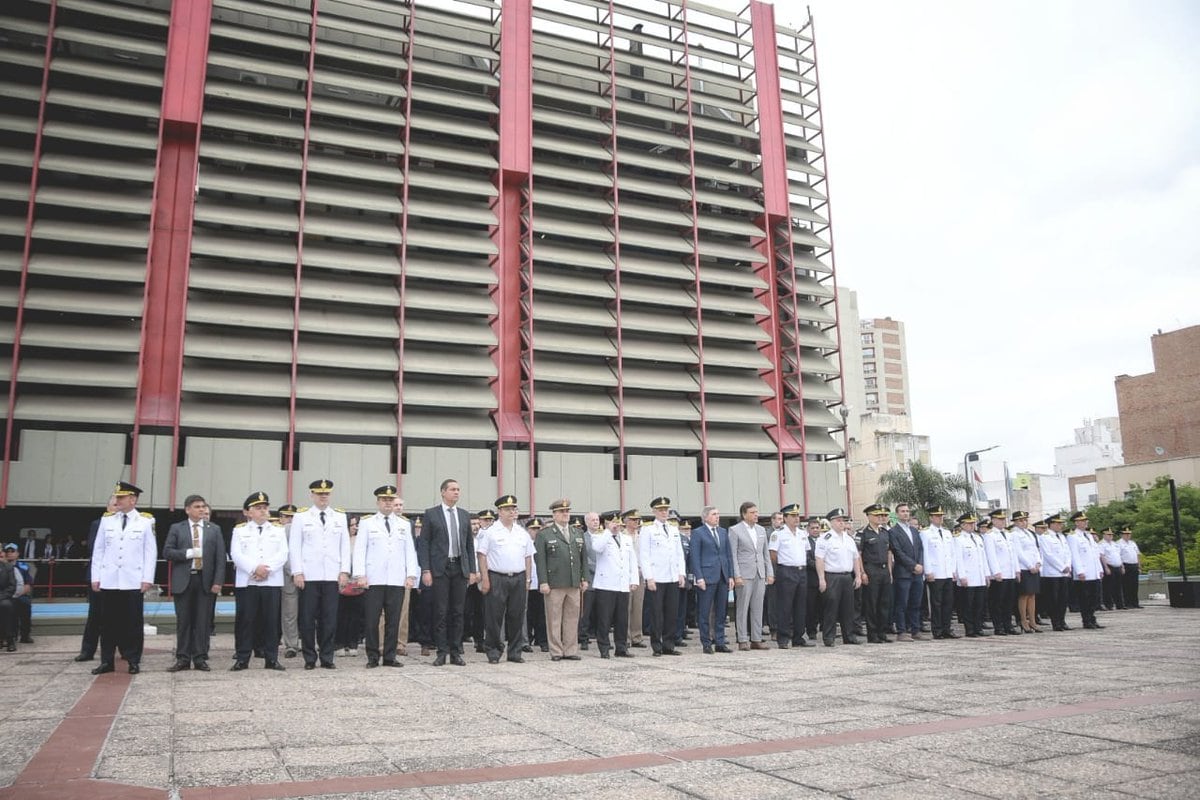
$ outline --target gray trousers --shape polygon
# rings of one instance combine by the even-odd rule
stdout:
[[[742,586],[735,587],[735,619],[736,639],[738,643],[753,641],[760,643],[763,639],[763,609],[766,581],[763,577],[745,579]]]
[[[283,648],[297,651],[301,649],[298,626],[299,597],[298,590],[293,581],[290,570],[284,568],[284,581],[281,596],[281,628]]]

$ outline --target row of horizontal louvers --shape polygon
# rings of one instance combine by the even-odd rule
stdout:
[[[729,76],[711,75],[694,107],[701,293],[695,297],[686,139],[671,126],[687,116],[668,75],[646,65],[639,83],[623,55],[617,65],[623,407],[628,447],[695,449],[699,416],[696,306],[703,310],[705,413],[711,440],[744,451],[767,447],[761,398],[772,392],[757,374],[770,365],[761,351],[764,282],[754,273],[758,178],[751,171],[753,97],[732,92]],[[121,425],[131,422],[167,11],[131,4],[60,0],[32,242],[17,410],[20,419]],[[308,52],[308,13],[265,2],[217,0],[214,11],[193,235],[181,417],[184,427],[271,432],[286,431]],[[322,4],[317,35],[304,225],[296,425],[301,434],[395,435],[402,165],[407,19],[392,6],[386,17],[370,3]],[[489,296],[495,131],[490,20],[418,8],[414,51],[404,329],[404,432],[407,437],[489,441],[494,305]],[[535,33],[533,213],[534,402],[539,443],[615,446],[617,372],[607,108],[602,61],[579,67],[581,43],[557,33]],[[0,156],[0,311],[10,316],[15,306],[46,20],[36,12],[0,19],[9,43],[0,53],[5,70]],[[798,249],[805,409],[814,442],[839,423],[824,405],[838,397],[828,381],[836,375],[824,264]],[[789,151],[795,217],[818,224],[806,175],[816,174],[798,145]],[[810,251],[824,242],[797,226],[794,239]],[[337,6],[365,17],[332,15]]]

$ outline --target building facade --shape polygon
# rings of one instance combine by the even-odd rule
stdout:
[[[911,410],[904,326],[902,322],[887,317],[882,319],[860,319],[859,340],[864,381],[865,401],[864,413],[875,412],[887,415],[902,415],[911,416]]]
[[[309,478],[334,476],[344,505],[367,505],[373,485],[394,479],[413,505],[432,499],[443,476],[461,480],[468,506],[514,491],[530,509],[567,494],[581,507],[626,507],[666,493],[687,513],[710,503],[800,501],[822,511],[842,499],[841,366],[816,57],[811,20],[799,31],[776,26],[772,6],[755,0],[740,10],[681,2],[282,0],[17,0],[2,12],[0,260],[8,389],[0,505],[102,504],[115,477],[131,478],[147,490],[146,506],[173,507],[194,490],[219,506],[239,503],[249,487],[301,501]]]
[[[1139,376],[1120,375],[1115,382],[1125,464],[1135,464],[1200,456],[1200,357],[1200,325],[1164,333],[1160,331],[1150,338],[1155,371]]]

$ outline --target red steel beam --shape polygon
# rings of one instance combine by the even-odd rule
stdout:
[[[404,370],[406,303],[406,280],[408,257],[409,186],[412,98],[413,44],[415,33],[415,0],[409,0],[407,4],[408,11],[404,113],[404,127],[401,133],[403,152],[401,160],[401,203],[400,224],[401,240],[398,251],[399,272],[397,282],[399,301],[396,314],[398,326],[397,350],[398,366],[396,379],[397,397],[396,430],[397,457],[395,484],[402,494],[403,488],[403,472],[401,468],[403,449]]]
[[[175,508],[182,374],[193,215],[212,0],[181,0],[173,4],[169,23],[159,130],[159,145],[151,213],[141,337],[138,387],[135,401],[131,477],[136,480],[141,427],[169,427],[172,432],[172,468],[168,507]]]
[[[618,128],[617,89],[618,75],[615,44],[616,36],[614,3],[610,0],[605,16],[608,28],[607,39],[608,51],[607,69],[609,76],[608,90],[610,105],[608,110],[610,126],[609,147],[611,153],[610,168],[611,184],[610,197],[613,211],[610,224],[613,234],[613,244],[611,251],[613,262],[614,309],[616,348],[618,462],[619,466],[619,508],[626,509],[626,458],[624,400],[623,343],[621,281],[620,195],[619,188]]]
[[[50,68],[53,50],[57,8],[57,0],[50,1],[37,116],[21,263],[13,343],[12,347],[2,474],[0,478],[0,507],[6,507],[10,474],[15,407],[20,361],[21,338],[23,331],[25,303],[32,239],[43,137]]]

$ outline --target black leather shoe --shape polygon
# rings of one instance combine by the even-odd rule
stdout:
[[[541,644],[543,645],[539,645],[540,650],[544,653],[549,652],[549,648],[548,644]],[[528,650],[527,650],[524,652],[532,652]]]
[[[335,662],[329,661],[331,662],[323,662],[319,665],[324,669],[328,669],[332,670],[337,668]]]
[[[635,656],[626,650],[622,651],[617,651],[615,654],[616,657],[625,658],[631,658]]]
[[[645,648],[646,644],[643,642],[635,642],[630,644],[630,647],[635,648]]]
[[[313,670],[317,667],[315,663],[305,663],[304,668],[306,670]]]
[[[9,652],[15,652],[17,649],[15,640],[9,639],[6,643],[5,649]]]
[[[20,637],[19,642],[25,644],[33,644],[34,640],[31,636],[27,635]]]
[[[376,668],[379,666],[379,662],[374,659],[368,659],[364,667],[368,669]]]
[[[86,662],[94,660],[94,655],[85,655],[81,653],[72,659],[76,662]]]
[[[196,661],[193,665],[193,669],[206,672],[211,671],[209,665],[207,661]]]
[[[688,643],[680,640],[676,640],[675,647],[688,647],[689,645]]]
[[[284,655],[285,658],[295,658],[297,655],[297,651],[292,648],[286,648]]]
[[[835,646],[835,645],[834,641],[823,641],[823,646],[831,648]]]
[[[450,664],[457,666],[466,666],[466,663],[461,654],[452,654],[450,658]],[[398,667],[400,665],[397,663]]]
[[[1092,627],[1094,629],[1103,629],[1107,626],[1102,625],[1098,623],[1094,623]]]
[[[135,675],[140,673],[140,665],[136,663],[132,663],[128,665],[128,674]]]
[[[713,654],[714,652],[712,645],[703,645],[703,654]]]
[[[581,656],[577,655],[568,655],[563,657],[564,660],[575,661],[582,661]]]
[[[172,673],[189,670],[191,666],[189,662],[178,662],[178,661],[167,668],[166,672]]]
[[[789,642],[779,641],[776,646],[780,649],[790,649],[791,646]]]
[[[678,656],[683,655],[676,650],[672,649],[673,650],[663,650],[663,655],[674,656]]]
[[[802,640],[794,646],[803,647],[815,647],[816,645],[812,641],[806,640]]]
[[[728,646],[723,644],[719,644],[714,647],[715,652],[720,653],[732,653],[732,650]]]
[[[610,654],[606,651],[602,651],[599,656],[603,659],[609,659],[611,658]]]
[[[114,672],[114,664],[102,662],[95,668],[91,670],[91,674],[97,675]]]
[[[436,667],[444,666],[447,662],[447,654],[443,653],[439,653],[436,657],[432,665]]]
[[[554,662],[558,662],[562,660],[562,656],[554,655],[551,656],[551,661]]]
[[[864,643],[862,639],[856,637],[844,641],[845,644],[852,645],[861,645]]]
[[[589,649],[589,643],[585,641],[586,642],[581,642],[579,643],[580,649],[585,651]]]
[[[231,666],[230,671],[242,671],[248,669],[248,663],[241,661],[237,661]]]
[[[488,663],[493,665],[498,664],[500,660],[498,656],[488,656]]]
[[[382,662],[382,666],[389,667],[401,668],[404,666],[400,661],[396,660],[386,660]]]
[[[264,669],[276,671],[286,671],[286,667],[281,664],[277,661],[273,661],[265,663]]]
[[[533,651],[533,647],[527,644],[522,647],[522,652],[527,653],[532,653]]]
[[[522,656],[519,655],[515,656],[511,656],[507,658],[507,661],[513,663],[524,663],[524,660]]]

